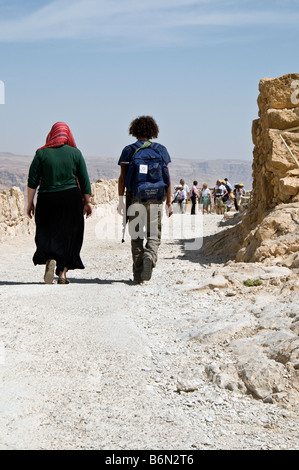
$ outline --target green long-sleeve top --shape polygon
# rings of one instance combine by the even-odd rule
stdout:
[[[39,185],[39,192],[55,192],[70,189],[78,186],[76,177],[79,183],[82,194],[91,194],[91,187],[85,161],[79,149],[66,145],[55,148],[45,148],[37,151],[29,169],[28,182],[28,188],[36,189]]]

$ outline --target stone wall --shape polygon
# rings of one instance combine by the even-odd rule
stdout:
[[[24,204],[25,206],[24,196],[20,188],[14,187],[9,190],[3,191],[0,195],[0,239],[7,237],[12,237],[21,234],[31,233],[33,226],[33,222],[28,219],[24,212]]]
[[[260,93],[258,97],[259,113],[259,118],[253,122],[252,133],[254,146],[253,155],[253,182],[252,203],[242,222],[245,237],[237,256],[237,261],[255,261],[274,260],[292,267],[299,267],[299,232],[298,228],[299,216],[299,102],[296,92],[299,96],[299,74],[289,74],[279,78],[261,80],[259,87]]]
[[[92,194],[91,201],[94,207],[94,215],[99,218],[107,216],[116,213],[117,208],[119,199],[118,196],[118,179],[106,180],[101,179],[96,182],[91,184]]]
[[[101,179],[94,183],[91,184],[92,191],[92,195],[91,200],[93,205],[97,206],[98,205],[109,204],[113,205],[118,203],[118,179],[106,180]]]
[[[282,203],[287,203],[299,202],[299,168],[281,138],[282,136],[293,155],[299,159],[299,102],[294,95],[294,85],[298,81],[297,89],[299,94],[299,74],[289,74],[276,79],[262,79],[259,85],[260,93],[258,97],[259,113],[259,118],[253,122],[252,135],[254,145],[253,156],[253,202],[245,223],[251,224],[260,223],[269,210]],[[297,131],[287,131],[297,127]]]
[[[34,232],[35,228],[34,221],[29,219],[28,218],[25,212],[25,200],[24,195],[20,188],[14,187],[9,190],[3,191],[0,195],[0,239],[12,237],[21,234],[30,234]],[[96,215],[100,216],[104,216],[116,210],[118,202],[118,196],[117,179],[112,180],[99,180],[95,183],[91,183],[92,193],[91,200],[95,210]]]
[[[253,156],[253,187],[250,206],[244,215],[240,223],[229,231],[221,234],[205,245],[206,254],[224,254],[230,252],[230,256],[240,262],[254,262],[258,261],[285,265],[299,268],[299,162],[299,74],[288,74],[281,77],[272,79],[265,78],[260,81],[258,98],[259,118],[254,121],[252,127],[252,136],[254,145]]]

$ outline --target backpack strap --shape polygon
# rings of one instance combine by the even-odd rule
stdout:
[[[131,162],[133,157],[138,150],[139,150],[142,145],[142,143],[141,145],[138,141],[134,143],[129,146],[135,151],[130,155],[128,163],[130,163]]]
[[[152,148],[157,150],[157,148],[158,148],[160,144],[156,142],[157,143],[152,143]]]
[[[133,155],[133,156],[140,150],[144,148],[146,148],[150,147],[152,143],[150,141],[146,141],[140,146],[138,146],[138,147],[135,151]]]
[[[142,145],[138,142],[134,142],[136,143],[131,144],[131,147],[136,150],[137,148],[138,150],[141,146]]]

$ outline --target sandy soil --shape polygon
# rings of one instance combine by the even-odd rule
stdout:
[[[232,307],[236,305],[245,312],[255,294],[224,296],[221,290],[191,291],[222,265],[220,259],[205,260],[192,250],[186,251],[182,239],[192,240],[191,216],[186,215],[183,237],[179,219],[173,218],[173,227],[165,227],[167,234],[160,248],[158,264],[150,282],[135,286],[131,281],[130,239],[121,244],[119,234],[107,236],[107,227],[116,219],[113,215],[100,221],[96,216],[87,221],[82,258],[87,269],[68,273],[72,284],[65,286],[43,284],[44,267],[34,267],[31,260],[34,250],[34,236],[19,237],[1,244],[0,317],[0,370],[1,382],[0,449],[112,449],[116,450],[245,449],[295,449],[298,445],[298,407],[285,404],[267,404],[246,394],[221,388],[211,382],[204,371],[205,367],[224,354],[222,346],[199,344],[192,336],[193,326],[204,312],[214,316],[220,310],[229,316]],[[226,227],[218,227],[222,216],[208,215],[204,217],[204,235],[208,236]],[[186,387],[187,380],[196,381],[196,386]],[[200,235],[202,228],[199,223],[196,233]]]

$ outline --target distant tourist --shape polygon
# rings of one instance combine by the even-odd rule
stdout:
[[[227,212],[227,206],[229,199],[231,191],[231,186],[227,183],[227,179],[225,179],[220,182],[225,186],[226,190],[226,191],[223,197],[224,211],[225,212]]]
[[[202,204],[203,214],[205,213],[205,209],[207,213],[211,213],[211,192],[206,183],[204,183],[201,191],[200,198],[200,203]]]
[[[191,203],[192,203],[191,211],[191,215],[195,215],[196,213],[196,203],[199,197],[199,191],[197,187],[198,183],[196,180],[192,182],[193,183],[190,194]]]
[[[181,178],[180,183],[182,185],[184,192],[185,190],[186,196],[186,201],[188,201],[190,197],[190,192],[189,187],[185,182],[183,178],[182,180]]]
[[[92,207],[90,202],[91,188],[84,158],[76,145],[69,127],[65,123],[57,122],[52,128],[46,139],[46,145],[37,150],[29,170],[28,181],[28,201],[27,214],[31,219],[35,214],[36,232],[35,240],[37,249],[33,257],[34,265],[46,265],[44,280],[48,285],[53,283],[55,269],[58,277],[58,284],[68,284],[69,280],[65,277],[68,270],[84,269],[80,254],[83,241],[84,229],[84,214],[90,217],[92,213]],[[36,209],[34,205],[34,197],[38,187],[38,193]]]
[[[185,212],[185,206],[187,198],[187,194],[182,185],[177,185],[175,188],[175,190],[173,202],[178,204],[180,209],[180,212],[184,214]]]
[[[171,186],[168,166],[171,160],[167,150],[163,145],[150,141],[158,137],[159,129],[157,124],[151,116],[142,116],[133,120],[130,125],[129,134],[136,137],[137,141],[125,147],[122,152],[118,162],[120,166],[120,174],[118,182],[118,192],[120,197],[119,212],[129,223],[129,233],[131,237],[131,249],[133,261],[133,270],[134,282],[138,284],[151,279],[153,269],[157,264],[158,251],[161,241],[161,225],[163,201],[166,200],[167,215],[171,216],[173,211],[171,193]],[[122,197],[126,194],[126,200]]]
[[[224,178],[224,181],[226,185],[228,185],[231,190],[232,190],[232,186],[230,182],[229,183],[228,178]]]
[[[242,196],[246,194],[245,193],[244,184],[242,183],[240,184],[235,185],[235,197],[236,195],[235,202],[236,210],[239,211],[240,209],[240,204]]]
[[[231,191],[228,197],[227,204],[227,212],[229,212],[232,208],[234,198],[233,193],[232,191]]]
[[[237,185],[234,185],[234,188],[232,192],[234,204],[235,210],[238,211],[237,198]]]
[[[221,215],[224,213],[224,204],[223,199],[226,194],[227,194],[227,190],[219,178],[216,182],[216,184],[213,192],[215,203],[216,214]]]

